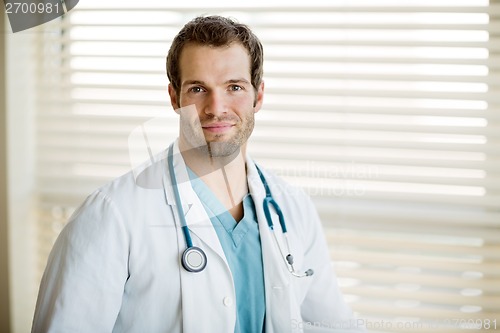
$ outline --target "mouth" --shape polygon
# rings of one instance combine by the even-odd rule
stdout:
[[[215,123],[207,124],[202,126],[203,131],[206,132],[216,134],[220,134],[228,132],[235,125],[230,123],[218,122],[220,123]]]

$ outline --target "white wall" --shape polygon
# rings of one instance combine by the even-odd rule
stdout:
[[[35,232],[33,220],[34,208],[34,188],[35,183],[34,170],[35,153],[34,144],[34,114],[35,100],[34,73],[35,59],[34,55],[37,30],[33,29],[15,34],[9,32],[11,28],[6,28],[6,50],[7,138],[8,197],[9,217],[8,225],[10,273],[11,318],[12,322],[11,333],[30,332],[36,292],[34,288],[35,268],[34,248]]]
[[[7,191],[7,164],[6,141],[7,141],[6,130],[7,125],[6,122],[5,83],[5,33],[3,33],[5,24],[5,16],[2,12],[0,15],[0,28],[2,28],[0,35],[0,331],[5,332],[10,332],[10,299],[9,294],[8,245],[9,243],[7,233],[8,206]]]

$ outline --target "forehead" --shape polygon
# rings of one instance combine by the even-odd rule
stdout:
[[[190,43],[185,45],[182,51],[179,62],[181,77],[181,83],[187,80],[226,79],[234,79],[236,76],[250,79],[250,55],[244,46],[239,43],[232,43],[229,45],[217,47]]]

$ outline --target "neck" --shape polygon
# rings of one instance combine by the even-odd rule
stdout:
[[[238,222],[243,216],[243,200],[248,191],[246,172],[245,151],[245,145],[230,156],[216,157],[211,156],[210,151],[205,147],[188,149],[179,142],[181,153],[186,164],[195,174],[199,176],[232,215]]]

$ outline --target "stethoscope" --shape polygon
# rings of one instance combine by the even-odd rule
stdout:
[[[266,192],[266,196],[263,202],[263,206],[264,212],[268,225],[286,266],[288,270],[293,276],[300,277],[312,276],[314,273],[313,269],[309,269],[302,273],[296,271],[294,267],[294,259],[290,252],[287,234],[287,229],[283,214],[278,204],[273,198],[267,182],[263,174],[256,164],[257,170]],[[193,245],[189,229],[185,217],[184,210],[182,206],[178,184],[173,163],[173,147],[171,146],[168,151],[168,165],[173,189],[182,231],[186,242],[186,247],[181,256],[181,263],[184,269],[189,272],[200,272],[204,270],[207,264],[207,257],[204,251],[200,248]],[[270,206],[272,206],[278,215],[280,225],[282,230],[282,234],[286,244],[288,254],[285,255],[275,233],[274,226],[272,219]]]

